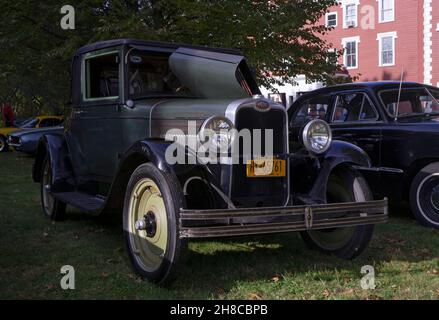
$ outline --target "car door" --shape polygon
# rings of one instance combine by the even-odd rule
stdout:
[[[122,95],[121,82],[122,77],[121,54],[119,50],[107,49],[107,50],[86,54],[81,60],[81,94],[80,103],[73,107],[71,116],[66,127],[66,135],[70,153],[76,174],[88,181],[110,182],[116,171],[122,146],[122,136],[120,128],[119,114],[118,110]]]
[[[335,97],[330,122],[333,132],[334,139],[346,141],[354,144],[360,147],[368,154],[371,159],[373,166],[379,167],[381,163],[382,121],[376,107],[366,92],[360,91],[339,92]]]
[[[382,119],[376,107],[366,91],[350,91],[337,93],[335,97],[330,119],[330,124],[333,131],[333,139],[348,142],[358,146],[366,152],[370,158],[374,169],[381,166],[382,125]],[[375,195],[380,195],[379,183],[381,172],[372,170],[362,171],[372,188]]]

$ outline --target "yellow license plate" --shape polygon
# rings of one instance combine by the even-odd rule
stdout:
[[[286,161],[277,159],[267,158],[262,158],[255,160],[248,160],[246,169],[247,177],[251,178],[270,177],[286,177]]]

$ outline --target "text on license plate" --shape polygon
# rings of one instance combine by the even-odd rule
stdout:
[[[246,168],[247,177],[251,178],[266,177],[286,177],[286,161],[277,159],[267,158],[263,158],[255,160],[248,160]]]

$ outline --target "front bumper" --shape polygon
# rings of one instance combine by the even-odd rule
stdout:
[[[231,209],[201,210],[180,210],[180,238],[205,238],[265,234],[292,232],[355,226],[373,224],[384,223],[388,221],[388,199],[383,200],[363,202],[294,206],[288,207]]]

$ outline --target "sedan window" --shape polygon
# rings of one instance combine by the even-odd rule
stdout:
[[[431,94],[426,88],[417,88],[413,89],[402,89],[401,94],[398,89],[381,91],[379,94],[387,112],[393,117],[397,116],[400,117],[435,113],[439,113],[439,104],[434,95],[438,93],[431,90]]]
[[[299,127],[312,120],[316,119],[327,120],[327,113],[331,100],[331,96],[319,96],[314,98],[307,100],[303,102],[299,110],[296,114],[292,121],[291,125],[295,127]]]
[[[52,127],[53,125],[53,120],[49,118],[50,119],[44,119],[40,121],[39,126],[41,128],[48,127]]]
[[[365,93],[358,92],[360,93],[354,93],[344,94],[338,95],[336,101],[336,105],[333,116],[333,122],[336,123],[369,121],[378,120],[378,115],[376,111],[371,102]]]

